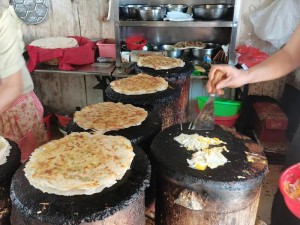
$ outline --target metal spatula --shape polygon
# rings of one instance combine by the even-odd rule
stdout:
[[[215,73],[214,79],[212,81],[211,80],[213,89],[206,103],[203,108],[194,121],[191,128],[193,130],[213,130],[214,128],[214,100],[216,93],[215,87],[218,82],[225,77],[225,73],[219,70],[218,69]]]

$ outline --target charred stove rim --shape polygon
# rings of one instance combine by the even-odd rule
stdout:
[[[158,115],[154,112],[150,112],[147,117],[141,124],[137,126],[133,126],[126,128],[114,131],[110,131],[103,133],[106,135],[119,135],[123,136],[127,138],[132,142],[130,143],[136,144],[138,145],[147,140],[150,138],[154,137],[161,129],[162,123]],[[67,130],[67,134],[69,134],[73,132],[86,132],[93,133],[93,131],[89,129],[90,130],[85,130],[76,124],[73,119],[68,122],[66,130]],[[151,131],[144,135],[139,134],[134,137],[129,138],[128,136],[132,133],[136,133],[136,129],[145,128],[147,128],[150,127]]]
[[[157,70],[147,67],[139,67],[136,62],[135,64],[134,62],[133,67],[137,73],[145,73],[154,76],[160,76],[164,78],[169,78],[182,79],[183,77],[187,77],[191,75],[191,74],[194,70],[195,69],[193,64],[189,61],[184,59],[183,60],[185,63],[186,64],[182,67],[178,67],[170,69],[164,70]]]
[[[45,215],[33,212],[34,209],[27,209],[29,208],[20,204],[23,204],[16,195],[16,193],[12,191],[19,182],[16,178],[17,174],[22,172],[22,179],[25,179],[32,188],[33,190],[37,190],[29,184],[28,180],[24,175],[24,169],[25,164],[21,166],[15,174],[12,181],[10,195],[13,205],[16,209],[27,217],[39,220],[39,221],[44,222],[56,224],[69,225],[75,225],[79,224],[83,222],[96,222],[104,219],[115,214],[115,213],[124,209],[143,194],[146,188],[150,185],[151,167],[150,162],[147,157],[145,153],[138,146],[134,146],[135,158],[135,166],[139,165],[143,165],[142,171],[143,169],[144,171],[139,173],[140,176],[138,181],[141,182],[134,187],[134,192],[129,195],[123,200],[119,202],[115,205],[111,207],[105,207],[101,212],[97,212],[95,208],[93,212],[88,212],[89,215],[85,215],[76,217],[72,214],[71,216],[69,215],[63,216],[66,214],[53,215],[49,216],[49,214]],[[51,198],[56,195],[49,196],[52,194],[43,193],[38,190],[38,192],[41,192],[43,199]],[[128,175],[127,173],[132,172],[132,168],[126,172],[126,173],[122,179],[128,179]],[[131,185],[134,181],[127,180]],[[40,203],[36,202],[35,204],[36,206]],[[113,185],[112,187],[119,185],[117,184]],[[137,171],[137,167],[133,170]],[[132,179],[136,177],[131,177]],[[98,195],[96,193],[94,196]],[[64,196],[63,198],[68,196]],[[99,210],[99,208],[96,209]]]
[[[160,172],[162,177],[167,177],[165,178],[175,180],[177,181],[173,183],[179,184],[178,185],[194,191],[198,192],[204,188],[208,188],[210,189],[212,188],[216,190],[235,191],[250,189],[257,186],[261,184],[268,170],[267,167],[265,169],[260,175],[255,178],[251,179],[235,181],[228,181],[226,182],[222,181],[218,181],[208,180],[206,181],[197,179],[196,177],[191,176],[187,176],[183,174],[178,174],[178,171],[174,172],[173,172],[169,169],[165,169],[159,165],[160,169],[161,167],[161,172]],[[191,180],[197,180],[197,182],[191,183]]]
[[[169,82],[169,86],[167,90],[161,91],[155,93],[136,95],[128,95],[119,93],[115,91],[109,85],[105,91],[106,96],[110,99],[116,102],[120,102],[124,103],[129,104],[144,106],[158,104],[165,103],[165,102],[173,100],[178,97],[180,93],[178,85],[172,84],[174,83]]]
[[[268,171],[268,165],[261,162],[258,166],[247,161],[245,150],[249,150],[246,143],[255,143],[250,139],[246,139],[236,138],[233,133],[229,132],[220,126],[216,126],[214,131],[210,131],[213,136],[222,134],[226,141],[230,141],[227,147],[235,150],[227,153],[230,158],[228,158],[230,164],[225,163],[224,167],[218,167],[214,169],[209,169],[209,168],[202,172],[188,167],[186,160],[192,153],[181,148],[173,138],[181,133],[191,134],[198,131],[192,131],[188,129],[189,123],[184,123],[181,130],[180,124],[174,125],[165,129],[154,138],[151,145],[151,151],[163,175],[175,180],[180,184],[194,190],[199,189],[204,186],[217,189],[230,190],[240,190],[250,188],[258,184],[260,184]],[[200,135],[207,134],[206,131],[201,131]],[[257,153],[265,156],[261,148],[261,152]],[[240,178],[239,176],[244,176],[244,178]]]
[[[9,143],[11,147],[9,156],[7,158],[6,164],[0,165],[0,184],[6,181],[11,179],[16,171],[20,166],[21,164],[20,159],[21,161],[21,152],[16,142],[6,139]]]

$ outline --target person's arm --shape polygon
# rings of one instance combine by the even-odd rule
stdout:
[[[22,74],[22,70],[19,70],[19,71],[13,74],[6,78],[0,80],[0,97],[1,95],[0,104],[0,114],[2,113],[11,106],[12,103],[20,96],[21,96],[23,89]]]
[[[217,69],[226,73],[226,78],[219,82],[216,86],[219,94],[223,92],[220,90],[226,87],[234,88],[242,86],[248,83],[254,83],[276,79],[282,77],[286,75],[295,69],[300,65],[300,24],[298,24],[297,28],[286,45],[280,50],[262,62],[256,65],[245,71],[239,70],[235,68],[228,65],[216,65],[211,68],[209,75],[209,80],[207,84],[207,89],[210,94],[211,90],[211,82]]]

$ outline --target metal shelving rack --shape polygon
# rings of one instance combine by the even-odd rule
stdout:
[[[233,64],[234,60],[238,24],[239,12],[240,12],[241,0],[212,0],[208,1],[198,0],[150,0],[113,0],[112,6],[115,30],[115,36],[117,56],[116,63],[117,68],[121,66],[121,41],[125,40],[126,36],[130,36],[136,32],[145,34],[152,42],[157,42],[165,40],[171,40],[174,42],[187,40],[187,38],[197,40],[202,40],[203,42],[214,41],[229,43],[229,50],[228,54],[229,60],[229,64]],[[200,4],[215,4],[217,3],[222,3],[233,4],[234,6],[233,18],[229,21],[225,20],[203,21],[196,20],[194,21],[177,22],[167,21],[136,21],[120,20],[119,15],[119,6],[123,4],[149,4],[153,5],[166,4],[186,4],[190,6]]]

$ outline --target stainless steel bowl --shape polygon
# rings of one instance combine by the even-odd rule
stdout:
[[[174,12],[174,11],[186,13],[188,9],[188,6],[187,5],[179,4],[164,4],[166,5],[161,5],[161,6],[166,8],[166,12]]]
[[[144,21],[155,21],[162,20],[166,13],[166,9],[164,7],[160,6],[146,6],[138,8],[139,18]]]
[[[155,46],[154,49],[159,51],[163,51],[167,54],[165,55],[172,58],[180,58],[182,55],[184,51],[185,50],[178,49],[176,48],[172,45],[158,45],[160,46]]]
[[[222,19],[226,15],[228,8],[227,4],[204,4],[200,5],[195,5],[192,7],[193,17],[201,19],[212,20]]]
[[[199,59],[199,60],[203,60],[206,55],[209,55],[211,58],[212,59],[216,54],[218,50],[219,46],[219,45],[212,43],[205,43],[206,47],[202,49],[194,48],[192,50],[193,56]]]
[[[145,4],[129,4],[127,5],[121,5],[119,8],[122,16],[129,19],[137,19],[138,17],[138,8],[141,7],[148,6]]]

